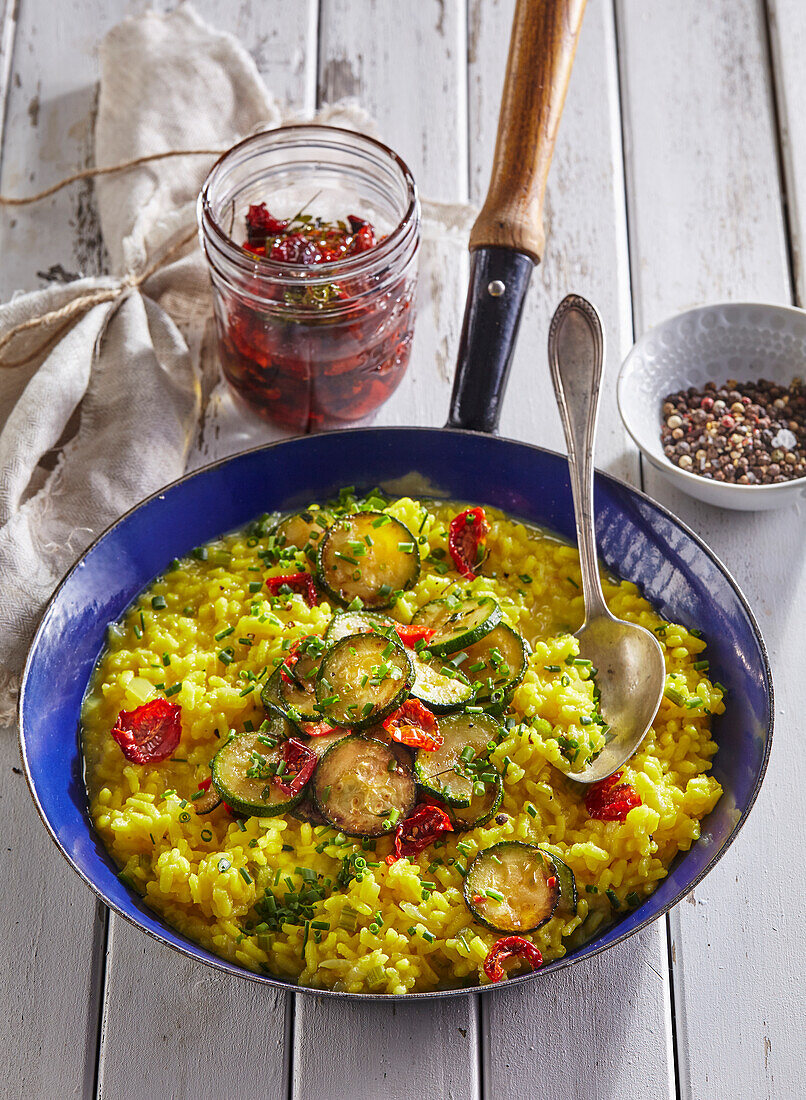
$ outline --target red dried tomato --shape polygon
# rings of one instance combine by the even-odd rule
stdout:
[[[275,236],[283,233],[288,226],[287,222],[273,217],[268,210],[265,203],[250,205],[246,216],[247,234],[249,243],[253,243],[258,240],[262,241],[267,236]]]
[[[624,821],[630,810],[643,804],[640,797],[631,785],[617,783],[624,772],[619,771],[599,782],[591,785],[585,797],[585,806],[590,817],[604,821]]]
[[[383,724],[383,729],[390,734],[391,740],[415,748],[420,748],[426,751],[434,751],[442,746],[444,739],[439,730],[437,720],[433,713],[418,700],[410,698],[387,717]]]
[[[410,648],[414,648],[417,642],[421,640],[429,641],[436,629],[413,625],[396,625],[395,630],[403,644]]]
[[[284,742],[282,749],[283,758],[286,765],[286,771],[281,775],[275,775],[273,780],[285,795],[291,797],[299,793],[311,777],[319,759],[314,752],[296,738],[292,738]]]
[[[448,543],[451,556],[457,569],[461,575],[472,580],[485,557],[486,540],[489,527],[484,511],[480,506],[466,511],[455,516],[450,523]]]
[[[131,711],[120,711],[111,733],[126,758],[133,763],[142,764],[161,762],[172,755],[179,743],[181,736],[181,707],[162,698],[158,698]]]
[[[537,947],[529,941],[519,936],[506,936],[495,943],[486,957],[483,967],[485,974],[491,982],[498,983],[504,976],[503,963],[512,958],[518,957],[528,964],[529,968],[533,971],[542,966],[543,959],[541,953]]]
[[[303,571],[298,573],[267,578],[266,584],[272,596],[281,595],[280,588],[288,587],[290,593],[302,594],[307,604],[312,607],[318,604],[320,597],[312,574]]]
[[[446,811],[431,805],[419,805],[410,816],[397,826],[395,831],[393,852],[385,858],[390,866],[399,859],[419,854],[444,832],[454,830]]]

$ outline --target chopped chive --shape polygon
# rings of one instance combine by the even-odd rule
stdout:
[[[179,682],[166,689],[165,692],[166,697],[170,697],[178,693],[181,689],[183,685],[183,681],[179,681]]]
[[[214,635],[215,640],[218,641],[222,640],[226,637],[234,633],[235,627],[227,627],[218,633]]]
[[[631,907],[635,907],[640,904],[640,898],[637,892],[633,891],[626,895],[625,902]]]
[[[398,550],[403,552],[409,554],[414,552],[415,546],[414,542],[398,542]]]
[[[531,802],[527,802],[525,805],[526,812],[533,818],[536,818],[537,814],[537,811],[535,807]]]
[[[164,597],[160,595],[153,597],[151,601],[152,608],[156,610],[164,609],[167,607],[167,603]]]
[[[698,671],[708,670],[709,666],[709,660],[703,660],[694,663],[693,668]]]
[[[594,894],[598,894],[598,888],[594,885],[586,884],[585,889],[587,893]]]
[[[141,629],[135,624],[133,627],[133,631],[137,639],[142,639],[143,633]]]
[[[552,673],[561,671],[561,666],[554,664],[549,665],[545,665],[544,670]]]
[[[233,659],[233,655],[226,650],[223,650],[218,653],[218,658],[223,664],[227,665],[231,664]]]
[[[217,868],[220,873],[224,873],[231,868],[231,864],[229,860],[225,858],[223,858],[218,861]]]
[[[169,666],[171,662],[170,654],[164,653],[162,657],[162,662],[165,667]]]
[[[486,888],[485,891],[486,896],[496,901],[500,902],[504,900],[504,895],[500,892],[494,889],[490,888]]]
[[[605,893],[614,909],[618,909],[621,907],[621,903],[618,897],[612,889],[608,889]]]
[[[251,581],[248,586],[248,591],[251,593],[255,593],[261,590],[263,585],[261,581]]]

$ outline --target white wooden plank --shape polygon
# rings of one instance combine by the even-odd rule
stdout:
[[[408,7],[403,19],[398,5],[385,0],[324,0],[321,11],[319,96],[323,103],[348,95],[357,97],[378,121],[379,135],[407,160],[425,196],[456,201],[466,198],[467,176],[465,99],[465,8],[458,0],[437,3],[430,0]],[[295,1054],[292,1097],[308,1097],[407,1100],[424,1096],[470,1098],[478,1096],[478,1004],[472,997],[425,1005],[364,1005],[296,997]],[[466,277],[459,248],[455,270],[434,272],[422,287],[414,349],[407,379],[377,417],[377,423],[440,424],[446,419],[453,359],[461,321]]]
[[[174,1098],[259,1097],[263,1100],[285,1100],[288,1094],[287,1059],[290,999],[282,992],[231,979],[157,945],[120,918],[110,926],[107,955],[106,999],[98,1077],[98,1100],[151,1100],[162,1096]]]
[[[627,442],[617,413],[613,381],[621,358],[632,340],[616,58],[611,4],[589,0],[549,181],[546,206],[547,251],[536,274],[524,318],[501,426],[504,434],[565,450],[546,361],[546,338],[550,316],[565,293],[580,292],[598,305],[606,325],[609,350],[597,446],[597,465],[637,482],[638,458]],[[665,930],[661,923],[601,958],[561,972],[534,987],[484,998],[483,1028],[486,1095],[497,1098],[633,1095],[656,1098],[674,1094]],[[472,197],[481,199],[489,174],[513,1],[475,0],[470,9],[470,149]],[[551,1049],[551,1072],[547,1072],[546,1050]]]
[[[2,1020],[5,1056],[0,1062],[0,1095],[11,1100],[56,1096],[79,1098],[91,1092],[94,1077],[98,1003],[96,957],[103,940],[103,910],[60,856],[40,822],[21,771],[16,728],[0,729],[0,811],[4,815],[3,848],[7,888],[0,892],[0,926],[5,930],[0,945],[0,971],[3,975]]]
[[[294,1049],[294,1100],[343,1100],[403,1100],[410,1097],[422,1100],[475,1100],[479,1096],[477,1004],[476,997],[466,997],[417,1004],[349,1003],[298,997]]]
[[[806,12],[801,0],[768,0],[767,6],[770,42],[774,64],[774,77],[777,99],[780,144],[785,178],[792,259],[797,303],[802,306],[806,299],[806,254],[804,238],[806,231],[806,119],[801,108],[806,96],[806,74],[802,62],[806,45]]]
[[[670,917],[681,1096],[697,1097],[802,1095],[802,1069],[805,1055],[801,1000],[805,977],[798,907],[791,902],[803,880],[801,862],[793,857],[804,837],[803,815],[797,796],[806,778],[795,717],[802,708],[802,627],[796,612],[806,597],[806,584],[800,566],[805,516],[796,510],[750,515],[713,510],[673,491],[652,470],[646,470],[647,488],[701,533],[734,572],[758,615],[770,649],[777,689],[777,741],[761,795],[744,831],[716,869]],[[639,329],[689,305],[723,298],[789,301],[789,286],[762,5],[744,0],[704,5],[688,0],[673,5],[622,0],[617,11],[624,76],[633,281]]]

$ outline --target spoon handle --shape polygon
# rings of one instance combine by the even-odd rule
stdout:
[[[599,397],[604,358],[604,334],[600,317],[594,306],[578,295],[569,295],[560,303],[551,321],[548,340],[549,361],[554,388],[566,439],[580,559],[586,621],[601,615],[609,616],[602,591],[598,570],[593,507],[593,458]]]

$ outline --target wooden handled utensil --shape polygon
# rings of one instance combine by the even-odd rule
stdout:
[[[541,260],[545,242],[542,215],[547,178],[578,39],[586,0],[518,0],[512,30],[491,179],[485,203],[470,234],[471,274],[448,426],[494,432],[496,428],[526,292],[534,265]]]

